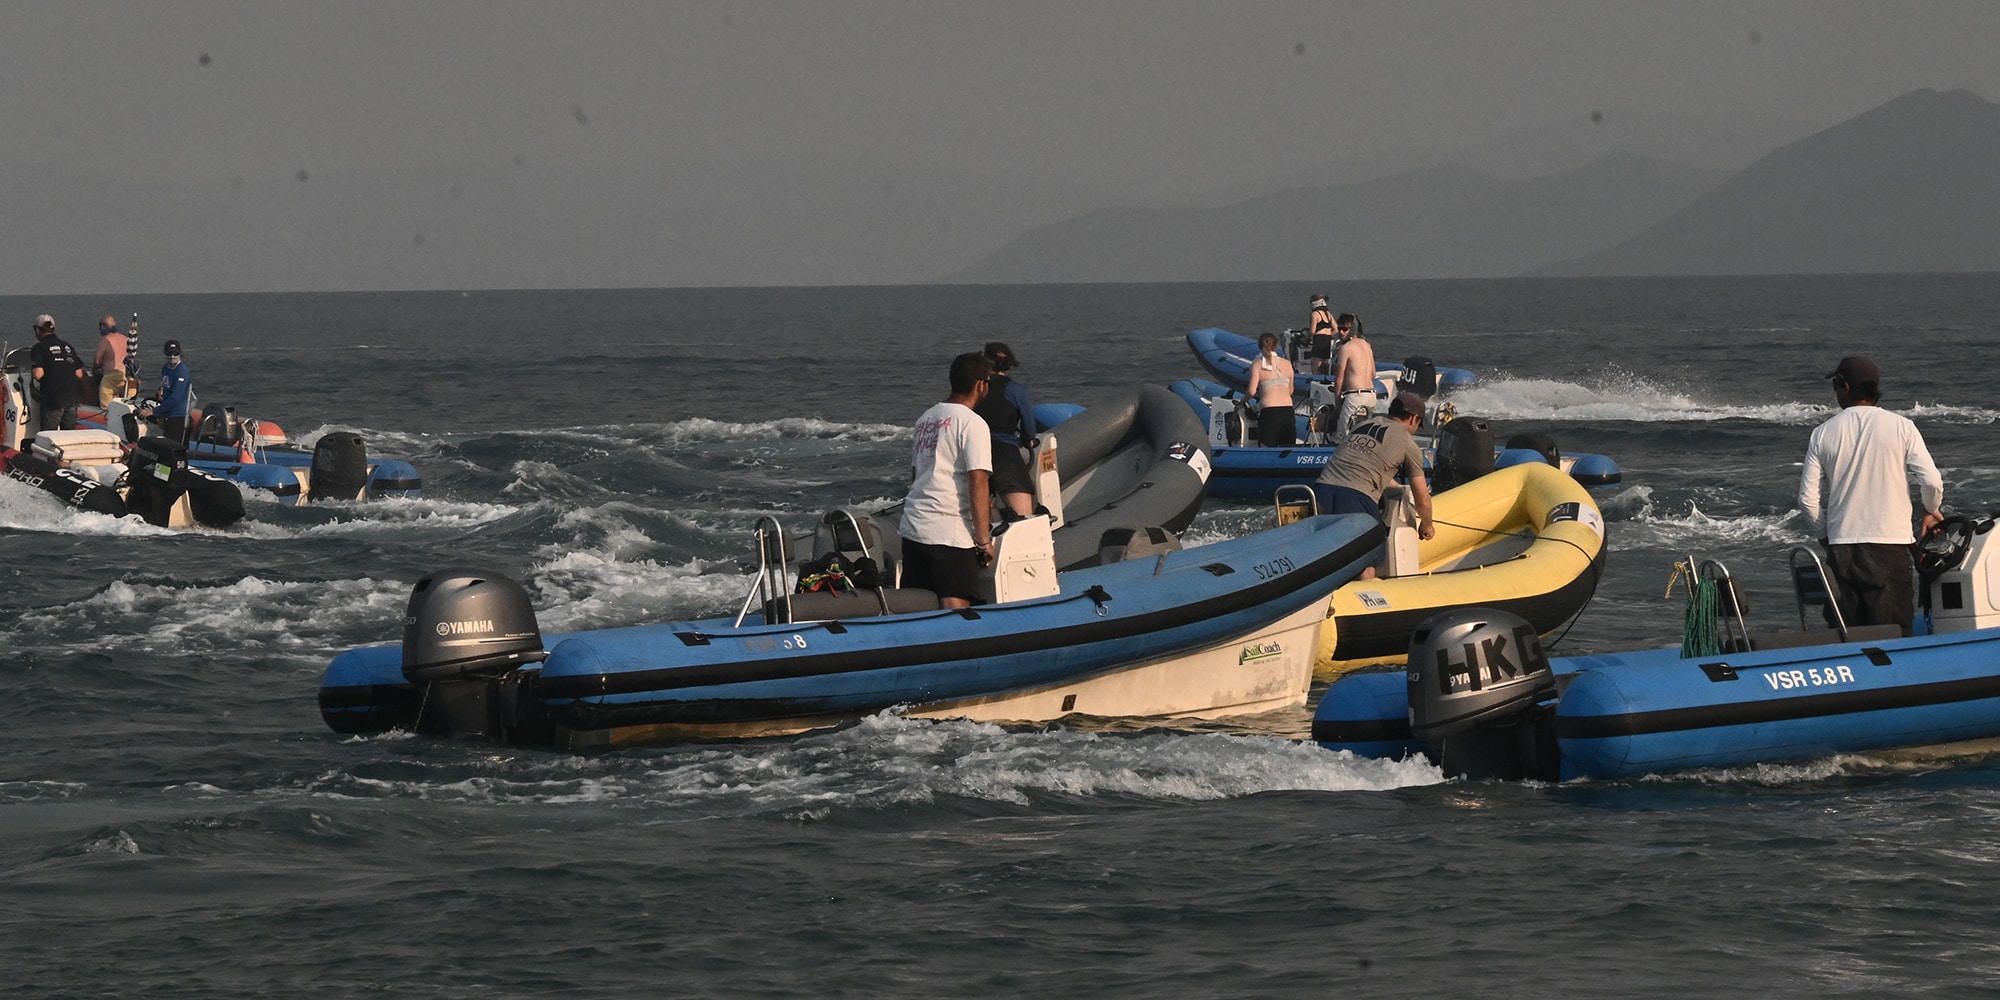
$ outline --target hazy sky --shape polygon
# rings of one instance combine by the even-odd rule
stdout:
[[[1193,186],[1282,171],[1348,149],[1462,145],[1551,121],[1585,117],[1763,115],[1828,126],[1917,87],[1964,88],[2000,100],[2000,3],[1976,2],[1239,2],[656,2],[102,2],[0,0],[0,128],[7,160],[47,160],[135,178],[262,177],[405,165],[633,162],[693,153],[809,158],[826,153],[871,155],[922,166],[1061,177],[1108,185]]]

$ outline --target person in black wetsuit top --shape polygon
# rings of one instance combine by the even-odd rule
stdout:
[[[1005,373],[1018,366],[1018,358],[1004,342],[989,342],[982,352],[994,367],[988,393],[974,409],[986,422],[990,430],[992,445],[992,488],[1008,509],[1018,516],[1026,516],[1034,512],[1033,481],[1024,449],[1030,447],[1038,431],[1028,390]]]

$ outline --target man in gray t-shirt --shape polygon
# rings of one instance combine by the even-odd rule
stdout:
[[[1422,422],[1424,399],[1413,392],[1403,391],[1392,400],[1387,415],[1375,415],[1350,428],[1313,486],[1322,513],[1367,513],[1379,515],[1381,495],[1401,475],[1407,483],[1419,518],[1418,537],[1427,540],[1434,536],[1431,497],[1423,471],[1422,453],[1413,435]]]

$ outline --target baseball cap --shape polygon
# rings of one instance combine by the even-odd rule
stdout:
[[[163,353],[167,356],[180,356],[182,353],[180,342],[176,339],[167,339],[163,345]]]
[[[1425,401],[1424,397],[1413,391],[1406,390],[1398,393],[1393,399],[1389,408],[1389,416],[1394,417],[1402,417],[1412,415],[1421,415],[1425,407]]]
[[[50,314],[41,314],[36,317],[34,325],[34,329],[55,328],[55,322]]]
[[[1823,377],[1830,380],[1837,378],[1850,384],[1877,383],[1880,379],[1879,368],[1870,358],[1856,355],[1842,358],[1836,368]]]

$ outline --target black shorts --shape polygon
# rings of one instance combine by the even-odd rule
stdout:
[[[976,548],[927,544],[903,538],[901,587],[929,589],[942,598],[958,598],[976,602],[980,600],[978,553]]]
[[[1331,359],[1333,351],[1334,336],[1329,335],[1314,335],[1312,339],[1310,356],[1315,359]]]
[[[1296,416],[1290,408],[1266,407],[1260,410],[1258,417],[1258,443],[1265,447],[1290,447],[1296,442]]]
[[[989,482],[993,491],[1000,494],[1019,493],[1033,493],[1033,481],[1023,451],[1017,446],[994,441],[991,448],[992,469]]]

